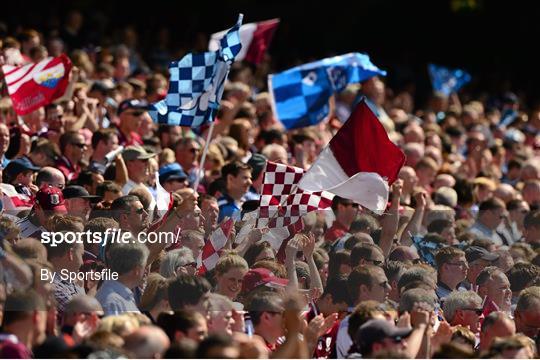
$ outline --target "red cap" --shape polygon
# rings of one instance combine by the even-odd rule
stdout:
[[[55,210],[60,211],[67,212],[65,205],[64,198],[62,192],[59,188],[48,185],[41,188],[37,193],[35,199],[36,203],[44,210]]]
[[[242,292],[249,292],[260,286],[265,285],[270,285],[285,286],[288,284],[288,280],[277,277],[269,270],[265,268],[256,268],[248,271],[243,280]]]

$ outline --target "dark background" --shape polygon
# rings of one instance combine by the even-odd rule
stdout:
[[[7,24],[10,33],[21,27],[33,27],[45,33],[60,26],[67,12],[72,9],[80,9],[85,17],[85,29],[90,39],[94,38],[96,42],[114,42],[116,30],[128,25],[134,26],[138,31],[140,48],[143,53],[151,48],[156,33],[162,27],[168,28],[171,38],[171,47],[190,49],[198,32],[207,35],[234,25],[238,12],[244,12],[244,23],[279,17],[281,22],[270,49],[276,71],[304,62],[319,59],[327,56],[357,51],[369,54],[374,63],[389,72],[387,81],[393,89],[410,88],[415,84],[418,101],[424,101],[430,90],[426,67],[427,62],[465,69],[472,74],[474,80],[464,91],[477,95],[484,91],[497,94],[510,89],[516,92],[532,106],[540,97],[537,47],[540,43],[540,11],[536,1],[453,0],[409,1],[405,0],[307,1],[190,0],[114,1],[63,0],[33,1],[10,1],[1,4],[0,20]]]

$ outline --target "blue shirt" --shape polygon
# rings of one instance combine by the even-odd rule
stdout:
[[[115,280],[105,280],[95,296],[100,303],[106,316],[113,315],[118,315],[127,312],[140,312],[136,304],[133,291],[120,282]]]
[[[227,194],[224,195],[218,199],[219,212],[218,223],[219,223],[226,217],[227,217],[239,220],[241,213],[241,207],[236,203],[234,199]]]

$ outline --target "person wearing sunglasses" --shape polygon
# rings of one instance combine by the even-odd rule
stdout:
[[[149,177],[149,159],[155,156],[155,154],[147,152],[142,146],[129,146],[122,151],[122,156],[128,171],[128,180],[122,188],[123,195],[127,195],[132,189],[138,185],[146,186],[145,184]]]
[[[332,209],[335,215],[336,219],[332,225],[327,231],[325,235],[325,242],[334,243],[338,239],[350,232],[350,228],[358,213],[359,205],[350,200],[335,196],[332,202]]]
[[[188,175],[188,180],[191,185],[196,181],[197,172],[200,168],[199,159],[201,152],[201,146],[196,139],[188,138],[181,138],[175,145],[174,149],[175,153],[176,162],[181,165],[183,169]]]
[[[145,101],[141,101],[136,99],[128,99],[120,103],[117,112],[119,119],[119,125],[117,129],[118,141],[119,145],[125,146],[136,145],[143,145],[143,141],[141,136],[137,132],[142,123],[144,118],[149,116],[148,111],[148,105]]]
[[[446,297],[443,306],[443,311],[445,319],[449,322],[450,325],[455,326],[460,325],[464,327],[469,327],[477,335],[480,331],[480,327],[483,316],[482,299],[479,295],[472,291],[454,291]]]
[[[80,162],[83,158],[87,145],[84,137],[78,131],[69,131],[60,136],[60,148],[62,155],[56,162],[56,166],[64,175],[68,181],[76,180],[81,170]]]

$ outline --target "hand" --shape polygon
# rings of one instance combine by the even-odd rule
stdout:
[[[397,201],[399,201],[402,192],[403,182],[401,179],[397,179],[392,186],[392,202]]]
[[[286,330],[288,334],[300,334],[303,327],[303,320],[300,315],[302,310],[304,301],[299,294],[291,294],[284,302],[283,323]]]
[[[430,312],[425,310],[420,307],[416,307],[411,313],[411,325],[412,325],[414,329],[422,325],[428,326],[430,322]]]
[[[404,312],[399,318],[397,322],[396,326],[402,328],[410,328],[411,326],[411,317],[409,313],[410,312]]]
[[[312,258],[315,247],[315,239],[314,234],[310,232],[307,236],[304,237],[302,244],[302,249],[306,259]]]
[[[297,253],[299,249],[300,243],[304,236],[303,234],[297,234],[287,243],[285,251],[286,256],[286,260],[294,262],[296,258]]]
[[[414,197],[416,202],[416,206],[419,207],[425,208],[427,204],[427,194],[423,191],[416,193]]]
[[[317,339],[323,335],[334,325],[338,318],[338,313],[334,313],[325,318],[322,314],[315,316],[309,323],[306,329],[305,334],[307,340],[315,342]]]
[[[441,321],[439,325],[437,332],[434,333],[431,339],[433,349],[434,348],[436,348],[445,343],[447,343],[451,341],[452,336],[453,332],[452,328],[449,323],[445,321]]]

